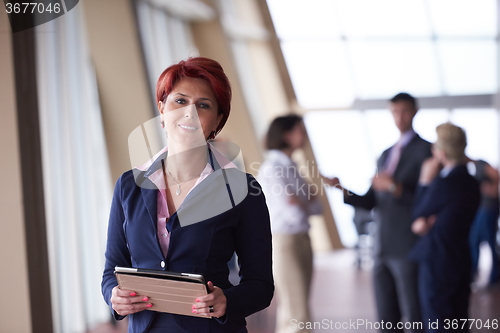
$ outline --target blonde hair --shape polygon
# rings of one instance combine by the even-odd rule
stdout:
[[[437,126],[436,130],[438,137],[435,146],[439,149],[443,151],[448,159],[455,162],[459,162],[465,158],[465,150],[467,143],[466,135],[464,130],[460,127],[456,126],[449,122]]]

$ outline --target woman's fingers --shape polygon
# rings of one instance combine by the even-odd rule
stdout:
[[[216,317],[221,317],[225,315],[226,311],[227,300],[223,292],[219,287],[215,287],[211,281],[207,283],[209,294],[202,296],[198,297],[192,307],[193,313]]]
[[[152,307],[152,303],[149,302],[149,298],[146,296],[137,295],[135,292],[128,290],[121,290],[118,286],[114,288],[113,287],[111,299],[112,307],[118,314],[123,316],[134,313],[142,311]]]
[[[118,314],[122,316],[124,316],[142,311],[143,311],[152,307],[152,303],[142,302],[141,303],[123,304],[114,304],[113,302],[113,308],[116,312]]]
[[[119,297],[115,298],[117,304],[130,304],[144,302],[148,302],[149,300],[149,298],[144,296],[137,296],[133,297]],[[113,302],[113,297],[112,300]]]
[[[426,224],[425,219],[424,217],[420,217],[414,221],[411,226],[411,231],[417,235],[422,236],[426,233]]]
[[[112,303],[122,304],[126,304],[142,302],[146,302],[150,299],[149,298],[145,296],[141,296],[134,292],[129,290],[123,290],[116,286],[112,291],[112,295],[111,299]]]
[[[217,301],[211,302],[197,302],[195,306],[194,304],[192,307],[192,312],[196,314],[202,314],[200,315],[210,316],[218,318],[224,316],[226,312],[226,301],[222,302],[215,300]]]
[[[112,296],[127,297],[132,296],[137,296],[137,293],[133,292],[135,291],[127,290],[122,290],[117,286],[113,288],[112,292]]]

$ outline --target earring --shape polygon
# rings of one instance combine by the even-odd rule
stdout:
[[[162,128],[166,127],[165,126],[165,124],[163,120],[161,120],[160,123]]]

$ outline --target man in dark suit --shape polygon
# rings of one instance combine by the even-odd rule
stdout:
[[[366,194],[362,196],[356,195],[341,187],[338,180],[333,185],[344,190],[344,203],[370,210],[375,209],[375,220],[377,228],[375,242],[374,286],[379,320],[386,323],[384,331],[404,331],[396,328],[397,323],[403,320],[416,323],[421,321],[420,309],[418,300],[417,279],[417,265],[406,258],[418,238],[411,230],[413,200],[419,177],[421,165],[425,159],[431,156],[431,144],[414,132],[412,124],[415,115],[418,109],[416,101],[412,96],[406,93],[399,93],[390,100],[390,109],[396,125],[400,132],[400,138],[396,144],[383,152],[377,163],[378,173],[373,179],[372,185]],[[417,327],[412,332],[420,331]]]
[[[448,332],[451,328],[455,332],[469,332],[470,322],[464,323],[468,318],[468,310],[471,276],[471,259],[469,247],[469,232],[480,202],[479,183],[467,171],[465,154],[466,138],[464,131],[459,127],[447,123],[437,127],[438,139],[433,149],[434,157],[424,162],[416,195],[412,230],[422,237],[416,244],[410,253],[411,258],[419,262],[419,291],[425,332]]]

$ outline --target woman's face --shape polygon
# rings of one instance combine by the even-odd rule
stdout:
[[[303,148],[305,144],[307,136],[306,131],[304,125],[302,121],[301,121],[295,125],[292,130],[285,134],[285,139],[289,146],[289,147],[293,149],[293,150]]]
[[[445,152],[441,149],[435,144],[433,144],[432,147],[432,151],[433,157],[439,161],[442,164],[446,162],[446,156]]]
[[[176,84],[164,102],[158,102],[158,108],[163,120],[170,144],[172,140],[178,143],[191,145],[203,145],[212,131],[215,131],[222,118],[222,114],[218,114],[218,106],[215,95],[207,81],[195,78],[185,77]]]

